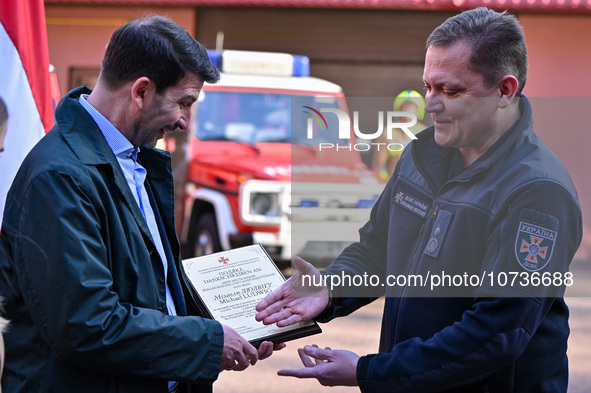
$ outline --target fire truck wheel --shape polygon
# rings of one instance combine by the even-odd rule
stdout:
[[[214,214],[210,212],[202,215],[198,220],[195,226],[191,238],[193,242],[193,256],[201,256],[221,251],[221,248],[217,226]]]

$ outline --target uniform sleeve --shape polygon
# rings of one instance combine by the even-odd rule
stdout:
[[[195,383],[212,383],[218,376],[223,344],[223,330],[218,322],[197,317],[175,317],[166,315],[158,310],[138,307],[121,301],[114,289],[113,277],[109,268],[109,233],[100,225],[101,215],[97,202],[90,197],[92,191],[84,188],[76,177],[62,172],[44,172],[31,181],[22,198],[27,201],[19,214],[18,226],[13,236],[12,257],[19,288],[35,325],[45,341],[66,364],[112,375],[139,376]],[[137,288],[139,294],[152,288]],[[4,232],[14,228],[3,228]]]
[[[562,298],[554,296],[560,293],[560,288],[518,284],[501,288],[491,285],[483,285],[477,291],[472,308],[464,312],[461,319],[425,340],[416,337],[399,343],[388,353],[382,353],[361,357],[357,372],[362,392],[426,392],[450,389],[479,381],[508,366],[523,354],[535,334],[548,335],[544,350],[545,356],[556,356],[552,352],[558,347],[565,353],[568,331],[566,307]],[[581,213],[578,203],[570,193],[560,186],[551,182],[539,182],[532,185],[525,185],[508,199],[489,233],[482,269],[488,269],[496,274],[500,272],[559,273],[563,278],[580,242],[582,234]]]

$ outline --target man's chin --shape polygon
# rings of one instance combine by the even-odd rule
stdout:
[[[158,142],[161,140],[159,139],[155,139],[152,141],[148,141],[144,142],[141,146],[141,148],[148,149],[153,149],[156,147],[158,147]]]
[[[442,147],[446,147],[449,146],[449,138],[448,138],[446,133],[445,133],[440,130],[438,131],[437,127],[435,127],[434,136],[435,141],[438,145]]]
[[[165,132],[161,129],[156,132],[154,136],[154,140],[148,145],[150,146],[143,146],[149,149],[158,148],[163,149],[164,143],[163,139]]]

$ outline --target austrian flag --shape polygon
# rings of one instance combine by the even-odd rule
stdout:
[[[0,223],[2,218],[7,193],[20,165],[30,150],[53,125],[54,120],[50,89],[48,44],[43,0],[1,0],[0,5],[0,96],[7,106],[8,112],[8,125],[4,148],[4,152],[0,153]]]

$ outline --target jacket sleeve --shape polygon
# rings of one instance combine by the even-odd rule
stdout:
[[[195,383],[212,383],[218,376],[223,345],[223,329],[218,322],[197,317],[180,317],[168,316],[158,310],[140,307],[121,301],[115,289],[108,250],[118,243],[100,223],[103,212],[88,181],[80,180],[85,174],[76,175],[60,171],[42,172],[29,183],[22,198],[27,201],[18,213],[18,228],[2,228],[13,233],[12,257],[19,287],[34,324],[43,338],[64,363],[98,372],[114,375],[138,376]],[[150,288],[137,288],[138,293],[154,290]],[[129,275],[142,273],[131,271]]]
[[[562,298],[556,296],[561,290],[551,286],[533,285],[529,283],[519,282],[501,287],[484,283],[476,291],[472,308],[464,312],[461,319],[425,340],[416,337],[396,344],[389,353],[381,353],[362,357],[358,364],[357,374],[361,390],[365,392],[392,392],[439,391],[469,384],[485,378],[511,364],[525,351],[532,338],[539,330],[548,335],[549,340],[565,340],[569,330],[566,324],[567,312]],[[564,287],[564,276],[582,237],[581,211],[575,198],[561,186],[550,182],[539,182],[533,185],[525,185],[508,200],[489,232],[482,269],[488,269],[495,275],[502,273],[526,273],[531,277],[533,265],[525,265],[526,252],[521,253],[521,237],[525,236],[521,224],[530,224],[557,233],[554,239],[537,245],[549,248],[545,250],[546,262],[538,252],[538,273],[560,273]],[[545,329],[539,329],[543,323]]]

